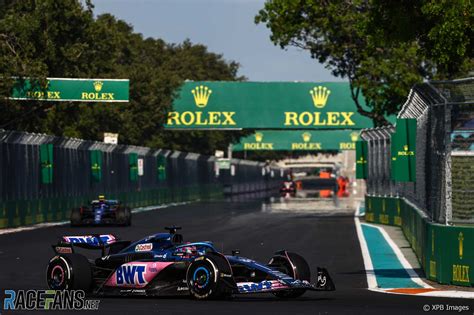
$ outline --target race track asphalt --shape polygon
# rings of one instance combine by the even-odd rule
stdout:
[[[338,290],[334,292],[308,292],[300,298],[293,300],[279,300],[270,294],[237,296],[230,300],[220,301],[198,301],[187,298],[102,298],[98,312],[84,312],[88,314],[301,314],[422,314],[424,304],[468,305],[470,310],[466,314],[474,314],[474,301],[470,300],[392,295],[368,291],[363,261],[355,228],[353,211],[318,211],[309,200],[303,211],[292,211],[291,206],[275,207],[279,211],[273,211],[271,206],[262,206],[263,200],[199,202],[134,214],[132,227],[92,227],[72,228],[67,225],[44,228],[10,234],[0,235],[0,296],[3,302],[3,290],[8,289],[46,289],[45,270],[48,261],[53,255],[51,246],[59,236],[104,233],[113,233],[124,239],[137,239],[163,230],[164,226],[176,224],[183,227],[182,233],[186,241],[212,240],[218,249],[228,253],[233,249],[240,249],[241,255],[265,262],[279,249],[285,249],[302,254],[310,264],[314,275],[316,266],[326,266]],[[11,313],[0,310],[1,315]],[[37,314],[40,312],[28,312],[28,314]]]

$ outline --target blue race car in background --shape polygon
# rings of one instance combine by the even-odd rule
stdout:
[[[199,299],[225,298],[234,294],[257,293],[269,292],[280,298],[295,298],[304,294],[307,290],[320,291],[334,291],[335,287],[327,271],[323,268],[317,268],[316,282],[312,283],[309,265],[300,255],[283,250],[275,253],[268,263],[260,263],[248,258],[241,257],[236,250],[230,255],[225,255],[217,251],[211,242],[201,242],[185,243],[181,234],[176,233],[180,227],[165,228],[170,232],[151,235],[135,242],[119,240],[113,235],[63,236],[53,248],[56,254],[50,261],[47,268],[47,280],[49,288],[56,290],[66,290],[79,289],[97,295],[127,295],[166,296],[187,295]],[[101,250],[101,256],[94,259],[78,253],[80,248]]]
[[[71,226],[91,225],[114,224],[127,226],[131,226],[131,218],[132,214],[130,208],[122,205],[119,200],[106,200],[102,194],[99,199],[91,202],[90,206],[82,206],[79,208],[72,209],[70,219]]]

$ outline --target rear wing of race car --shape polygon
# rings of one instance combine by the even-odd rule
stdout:
[[[107,248],[109,248],[111,252],[113,247],[115,251],[124,248],[130,244],[130,241],[122,241],[118,239],[115,235],[109,234],[105,234],[103,235],[91,235],[69,236],[62,236],[56,245],[52,245],[53,249],[56,254],[61,254],[74,253],[74,247],[77,247],[87,249],[102,249],[102,256],[104,256]]]

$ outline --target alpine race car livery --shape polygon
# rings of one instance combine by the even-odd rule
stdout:
[[[95,200],[91,202],[90,206],[82,206],[79,208],[72,209],[70,220],[71,226],[107,224],[115,224],[128,226],[131,225],[131,208],[124,206],[117,200],[106,200],[100,197],[99,200]]]
[[[79,289],[98,295],[131,295],[164,296],[189,295],[199,299],[218,298],[228,297],[234,294],[270,292],[280,298],[293,298],[303,295],[307,290],[322,291],[333,291],[335,287],[325,268],[317,268],[317,282],[311,283],[310,268],[302,256],[284,250],[276,252],[267,264],[257,262],[251,259],[239,256],[237,251],[233,251],[231,255],[225,255],[217,251],[211,242],[202,242],[184,243],[182,235],[175,233],[180,227],[170,227],[167,233],[158,233],[134,242],[118,240],[114,235],[63,236],[53,248],[56,254],[49,262],[46,275],[48,286],[55,290]],[[100,258],[91,259],[77,252],[80,248],[101,250]]]

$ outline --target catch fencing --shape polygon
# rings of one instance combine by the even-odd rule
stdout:
[[[415,85],[410,92],[407,100],[399,113],[397,118],[401,119],[412,118],[416,119],[416,180],[409,182],[393,181],[391,175],[391,141],[395,128],[391,126],[361,130],[361,138],[368,142],[368,160],[367,193],[372,196],[403,197],[425,213],[431,221],[447,224],[464,223],[474,223],[474,78],[460,80],[431,82]]]
[[[133,207],[140,207],[175,202],[222,197],[225,189],[227,193],[241,193],[272,189],[279,185],[284,173],[263,163],[235,159],[231,161],[232,169],[216,171],[215,157],[197,154],[135,146],[109,144],[98,142],[13,131],[0,130],[0,227],[10,227],[69,219],[70,208],[86,203],[101,194],[111,199],[119,199]]]
[[[474,251],[472,245],[474,241],[474,164],[474,78],[453,81],[424,83],[414,86],[397,118],[397,128],[390,126],[380,128],[366,129],[361,132],[361,138],[367,142],[367,188],[365,221],[400,226],[425,272],[427,278],[440,283],[472,287],[474,283]],[[397,134],[404,123],[408,130],[409,120],[411,128],[416,129],[416,141],[410,130],[400,149]],[[400,160],[407,162],[408,170],[400,168]],[[415,170],[414,175],[411,171],[412,165]],[[394,152],[390,152],[393,148],[399,148]],[[397,172],[404,172],[401,177]]]

